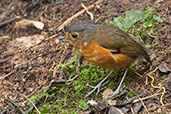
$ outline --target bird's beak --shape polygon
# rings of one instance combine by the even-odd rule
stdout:
[[[68,39],[67,32],[66,35],[61,36],[60,35],[58,39],[62,42],[70,41]]]

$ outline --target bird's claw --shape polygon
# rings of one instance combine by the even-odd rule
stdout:
[[[90,95],[97,89],[96,95],[98,95],[98,93],[100,92],[100,87],[106,85],[109,81],[108,79],[107,81],[103,80],[97,85],[96,86],[91,86],[91,85],[87,84],[87,86],[94,89],[90,91],[90,92],[85,96],[85,98],[87,97]],[[105,81],[105,82],[104,81]],[[103,83],[104,82],[104,83]]]
[[[109,81],[110,80],[105,81],[113,72],[113,71],[109,73],[97,86],[92,86],[87,84],[87,86],[91,87],[92,88],[94,89],[88,93],[85,97],[85,98],[92,94],[97,88],[97,90],[96,94],[97,96],[100,91],[100,87],[106,85]]]

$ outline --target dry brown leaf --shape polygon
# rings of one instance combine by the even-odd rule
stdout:
[[[112,95],[113,91],[114,90],[108,89],[106,89],[102,94],[102,98],[105,99],[107,97]],[[116,105],[116,100],[110,100],[112,99],[105,101],[110,105]]]
[[[24,19],[22,20],[21,20],[17,22],[16,23],[13,28],[14,29],[20,28],[24,26],[34,25],[35,27],[41,30],[44,28],[44,23],[40,22],[41,21],[37,21]]]
[[[122,3],[124,5],[129,5],[130,4],[130,0],[123,0]]]
[[[159,3],[165,1],[163,0],[158,0],[154,3]]]
[[[109,105],[114,106],[112,105],[116,105],[117,101],[115,100],[110,100],[112,99],[106,101]]]
[[[7,39],[11,37],[8,36],[0,36],[0,39]]]
[[[90,100],[86,103],[88,104],[95,105],[99,104],[97,102],[93,100]]]
[[[39,29],[42,30],[44,27],[44,23],[37,21],[32,21],[34,26]]]

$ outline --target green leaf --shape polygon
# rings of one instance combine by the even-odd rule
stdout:
[[[123,28],[130,28],[137,22],[142,19],[143,19],[143,18],[145,14],[144,9],[143,8],[139,8],[141,9],[131,10],[126,12],[126,17],[124,21],[123,20],[123,25],[121,25],[125,27]]]
[[[125,19],[120,16],[116,18],[115,17],[113,21],[110,21],[110,24],[114,24],[117,25],[121,30],[123,28],[122,24],[124,20]]]
[[[164,21],[158,16],[154,16],[153,19],[157,21],[162,23]]]
[[[88,106],[86,102],[85,101],[81,101],[79,105],[79,108],[85,110],[89,109],[88,108]]]
[[[151,21],[146,21],[148,22],[145,22],[141,25],[145,28],[154,26],[153,25],[153,22]]]

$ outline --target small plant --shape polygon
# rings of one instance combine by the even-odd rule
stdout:
[[[49,113],[54,114],[58,113],[63,114],[78,114],[79,110],[87,110],[88,106],[86,102],[89,100],[87,99],[83,99],[83,98],[86,94],[90,92],[91,88],[87,87],[86,84],[95,85],[97,85],[105,76],[109,74],[110,70],[105,70],[97,66],[93,65],[86,61],[83,61],[83,62],[80,67],[81,71],[79,73],[76,69],[78,61],[78,53],[73,57],[69,61],[63,64],[61,64],[61,67],[65,73],[70,79],[76,76],[77,76],[77,78],[73,80],[71,84],[69,86],[67,83],[60,88],[56,87],[52,87],[48,92],[36,95],[35,95],[30,98],[32,102],[34,102],[38,99],[43,98],[41,97],[46,97],[46,101],[44,101],[39,109],[42,114],[45,113]],[[113,18],[115,19],[109,23],[111,24],[115,24],[120,28],[125,31],[136,36],[136,37],[140,39],[145,36],[145,37],[149,35],[155,35],[154,32],[155,25],[164,21],[155,13],[153,9],[147,9],[139,8],[141,9],[131,10],[126,12],[126,14],[125,18],[121,17]],[[108,84],[105,86],[101,88],[103,90],[107,88],[113,88],[116,83],[120,83],[119,82],[115,80],[122,77],[123,73],[118,71],[117,71],[112,74],[114,75],[109,78],[111,78]],[[131,97],[134,96],[134,92],[129,92],[128,91],[127,96]],[[130,81],[127,76],[124,82],[125,83],[130,82]],[[98,101],[100,97],[97,96],[94,100]],[[163,52],[163,55],[166,55],[168,53]],[[138,26],[134,26],[137,24],[135,23],[139,23]],[[134,65],[130,68],[133,69]]]
[[[88,108],[88,106],[86,102],[85,101],[81,101],[79,105],[79,108],[85,110],[89,109]]]
[[[73,56],[75,57],[72,57],[70,61],[63,64],[61,64],[61,68],[66,70],[66,73],[68,74],[65,74],[71,78],[75,76],[76,74],[76,68],[78,60],[78,56]]]
[[[133,97],[135,93],[133,92],[128,92],[126,95],[126,96],[131,97]]]
[[[126,11],[126,15],[125,18],[121,17],[121,16],[114,18],[114,20],[110,22],[110,24],[114,24],[118,26],[118,27],[126,32],[131,33],[129,34],[134,34],[137,38],[142,39],[141,37],[147,37],[147,35],[155,35],[154,30],[154,29],[156,25],[156,24],[160,23],[164,22],[163,21],[153,9],[151,7],[150,9],[140,8],[141,9],[137,9]],[[139,25],[141,26],[135,26],[135,24],[139,22],[140,23]]]

